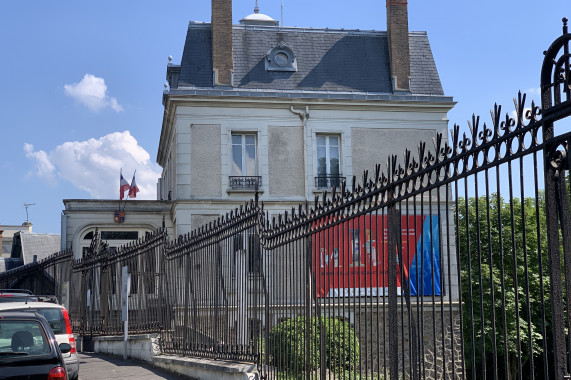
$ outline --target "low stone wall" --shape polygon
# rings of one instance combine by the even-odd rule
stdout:
[[[160,339],[158,334],[141,334],[128,336],[127,347],[127,357],[150,362],[152,358],[160,354]],[[93,337],[92,343],[94,352],[122,356],[124,352],[124,341],[122,336],[102,336],[98,337]]]
[[[160,346],[160,338],[159,334],[141,334],[137,335],[129,335],[127,343],[127,354],[128,358],[140,360],[151,363],[153,365],[167,370],[171,372],[186,376],[191,379],[204,380],[214,379],[219,380],[258,380],[259,378],[256,365],[252,363],[244,363],[221,360],[216,360],[199,358],[175,356],[161,355]],[[119,356],[123,356],[124,350],[124,342],[122,336],[98,336],[92,338],[91,344],[94,352]]]
[[[163,369],[183,375],[187,376],[192,379],[196,379],[205,380],[209,379],[226,380],[259,380],[256,365],[251,363],[240,363],[221,360],[216,360],[193,358],[173,356],[157,356],[152,358],[152,364]]]
[[[462,337],[462,332],[459,308],[457,304],[447,304],[442,306],[429,304],[421,305],[413,304],[409,310],[405,305],[403,311],[400,304],[397,317],[398,357],[399,374],[405,378],[412,378],[413,370],[423,378],[434,379],[463,379],[463,362],[461,341]],[[381,308],[374,310],[363,308],[354,313],[354,324],[361,348],[361,370],[369,371],[382,374],[388,371],[391,352],[389,350],[389,318],[388,311]],[[416,337],[412,337],[412,331],[416,331]],[[421,359],[413,363],[413,357]]]

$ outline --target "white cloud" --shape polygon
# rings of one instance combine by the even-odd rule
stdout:
[[[136,181],[140,191],[137,195],[137,199],[156,199],[156,186],[157,180],[161,173],[161,168],[150,160],[150,156],[138,143],[129,131],[112,133],[97,139],[93,138],[83,141],[65,142],[49,152],[41,150],[35,151],[32,145],[24,144],[25,155],[36,163],[35,173],[39,178],[52,179],[63,179],[70,182],[77,188],[88,192],[93,198],[102,199],[119,199],[119,174],[121,167],[126,180],[131,182],[133,172],[136,170]]]
[[[35,152],[33,149],[33,145],[25,143],[24,145],[24,149],[26,153],[26,157],[36,161],[36,173],[38,177],[43,178],[50,179],[54,177],[55,167],[50,161],[48,155],[43,151],[39,151]]]
[[[100,78],[90,74],[85,74],[82,80],[78,83],[64,85],[65,94],[75,99],[80,103],[88,107],[92,111],[97,112],[107,107],[111,107],[114,111],[119,112],[123,111],[123,107],[118,102],[116,98],[110,97],[107,93],[107,87],[103,78]]]

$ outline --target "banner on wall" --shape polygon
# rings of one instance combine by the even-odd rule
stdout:
[[[388,228],[386,215],[364,215],[315,233],[312,240],[313,263],[317,295],[319,297],[382,296],[388,295]],[[440,250],[440,237],[438,215],[401,215],[402,254],[397,256],[397,294],[402,294],[402,281],[407,281],[411,295],[441,295]]]

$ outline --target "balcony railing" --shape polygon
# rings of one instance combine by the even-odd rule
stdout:
[[[326,189],[335,187],[338,188],[342,185],[340,184],[345,181],[345,177],[344,176],[336,175],[323,175],[321,176],[316,176],[315,179],[315,184],[316,188],[321,189]]]
[[[261,189],[262,183],[262,176],[229,176],[229,182],[230,188],[234,190],[252,190]]]

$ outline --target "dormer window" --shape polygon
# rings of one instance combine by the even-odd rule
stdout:
[[[292,50],[281,41],[278,45],[268,51],[266,55],[265,67],[266,71],[276,71],[293,72],[297,71],[297,60]]]

